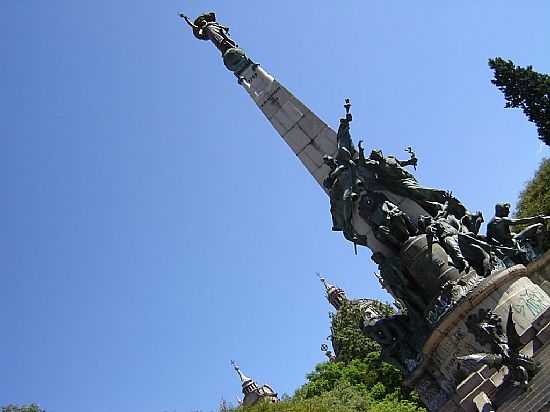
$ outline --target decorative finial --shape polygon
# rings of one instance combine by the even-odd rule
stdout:
[[[239,376],[240,379],[243,384],[249,381],[251,381],[252,380],[245,375],[244,375],[235,361],[231,360],[231,364]]]
[[[324,286],[327,293],[328,293],[329,289],[334,286],[327,283],[326,279],[318,272],[316,272],[317,275]]]
[[[349,114],[350,109],[352,105],[350,100],[351,99],[347,98],[345,100],[344,108],[345,106],[346,114]]]
[[[348,97],[347,99],[346,97],[344,107],[346,112],[345,119],[340,119],[340,121],[345,123],[349,125],[349,124],[352,120],[352,114],[350,113],[351,105],[352,107],[351,101]],[[351,145],[351,137],[348,136],[350,140],[348,150],[353,151],[355,150],[350,150],[352,146]]]

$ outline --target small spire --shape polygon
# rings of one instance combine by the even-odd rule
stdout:
[[[327,282],[325,278],[318,272],[316,272],[320,280],[323,284],[325,288],[326,294],[327,299],[337,311],[340,307],[342,302],[346,300],[345,294],[343,290]]]
[[[244,383],[249,381],[252,380],[245,375],[244,375],[237,364],[232,360],[231,361],[231,365],[232,365],[239,376],[241,383]]]
[[[239,376],[242,386],[242,390],[244,395],[248,394],[247,393],[255,391],[257,387],[256,383],[250,378],[245,375],[244,374],[240,369],[238,365],[232,359],[231,361],[231,365],[232,365]]]
[[[334,285],[329,284],[323,276],[318,272],[316,272],[317,275],[324,286],[327,293],[328,294],[330,289],[334,288]]]

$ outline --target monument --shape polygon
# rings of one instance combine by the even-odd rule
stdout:
[[[400,159],[373,148],[367,157],[361,141],[355,146],[351,134],[351,100],[345,99],[344,112],[336,132],[319,118],[270,74],[250,59],[229,35],[229,28],[218,23],[214,13],[205,13],[193,21],[182,15],[196,38],[211,42],[221,52],[224,63],[329,198],[332,230],[339,232],[356,247],[363,246],[372,250],[372,259],[378,266],[380,283],[393,296],[403,309],[398,315],[369,314],[365,316],[362,330],[381,345],[383,358],[401,369],[407,385],[415,388],[430,411],[519,410],[538,411],[550,403],[550,391],[543,387],[550,382],[550,373],[538,365],[550,365],[550,296],[527,276],[526,266],[539,259],[544,251],[540,249],[541,239],[545,235],[542,223],[550,217],[540,216],[518,220],[509,217],[510,207],[505,203],[498,203],[485,235],[479,233],[483,217],[480,212],[470,211],[453,193],[421,184],[408,167],[417,168],[419,161],[411,147],[407,148],[409,159]],[[329,300],[336,308],[345,297],[340,289],[325,284]],[[531,225],[517,234],[512,231],[515,225]],[[532,397],[525,396],[525,388],[532,388]]]

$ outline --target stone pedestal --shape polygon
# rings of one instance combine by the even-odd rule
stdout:
[[[529,264],[527,268],[528,277],[535,283],[539,285],[546,293],[550,295],[550,251],[547,251],[541,258],[534,262]]]
[[[535,354],[544,348],[550,340],[550,296],[528,278],[526,268],[522,265],[517,265],[508,269],[495,273],[483,281],[476,287],[447,314],[441,319],[423,347],[423,360],[416,369],[406,380],[407,385],[415,387],[421,397],[431,411],[467,411],[490,410],[498,397],[497,389],[510,383],[503,381],[507,369],[495,370],[484,367],[464,378],[459,368],[457,357],[487,351],[489,349],[480,345],[466,327],[465,320],[470,315],[478,312],[482,308],[492,311],[503,319],[507,319],[509,307],[512,306],[514,319],[517,330],[525,346],[523,350],[526,354]]]

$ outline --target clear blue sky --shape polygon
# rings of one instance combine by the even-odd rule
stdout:
[[[358,257],[341,235],[332,232],[327,198],[222,64],[217,49],[194,39],[176,13],[182,10],[193,16],[212,8],[242,47],[322,118],[336,127],[345,96],[353,98],[353,136],[389,154],[405,155],[403,148],[412,144],[420,159],[417,176],[425,185],[450,189],[470,208],[491,216],[495,201],[515,201],[522,186],[549,150],[538,142],[535,128],[519,110],[505,110],[503,97],[490,82],[487,58],[499,55],[549,73],[549,2],[478,1],[450,2],[433,1],[259,2],[3,0],[0,6],[0,176],[3,195],[0,240],[0,404],[37,402],[50,412],[146,412],[215,410],[221,398],[233,401],[241,389],[228,361],[236,359],[248,375],[290,394],[304,381],[304,375],[323,359],[319,347],[329,333],[328,307],[314,271],[323,272],[353,297],[385,297],[374,278],[369,250],[361,249]]]

